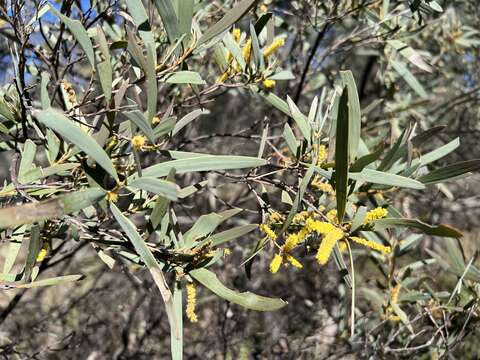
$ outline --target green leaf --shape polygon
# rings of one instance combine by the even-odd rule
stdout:
[[[140,110],[134,110],[132,111],[126,112],[123,114],[143,132],[152,143],[155,143],[155,135],[151,126],[151,122],[148,121]]]
[[[99,24],[95,30],[97,31],[96,37],[96,41],[99,46],[100,52],[103,58],[101,62],[97,62],[96,66],[97,68],[97,74],[99,78],[100,82],[107,104],[110,102],[112,94],[112,74],[113,72],[111,62],[111,58],[107,41],[104,33]],[[46,108],[42,106],[44,110]]]
[[[180,336],[177,338],[173,332],[171,329],[171,350],[172,360],[183,360],[183,316],[182,293],[182,289],[178,281],[175,285],[173,296],[174,310],[178,321],[179,333]],[[180,0],[183,1],[188,2],[188,0]]]
[[[36,150],[36,146],[34,142],[29,139],[24,143],[24,148],[22,152],[22,155],[18,172],[18,176],[19,178],[23,177],[26,172],[30,170],[34,167],[33,162],[35,158]]]
[[[112,202],[109,207],[115,218],[128,237],[135,249],[151,273],[153,279],[160,291],[161,295],[166,307],[167,316],[173,333],[177,339],[180,339],[180,332],[177,318],[176,317],[172,294],[169,289],[160,266],[151,251],[146,244],[137,231],[134,224],[127,218],[123,214]]]
[[[267,163],[266,160],[252,157],[227,155],[207,155],[196,158],[194,162],[190,158],[169,161],[154,165],[143,170],[143,176],[158,177],[166,176],[170,170],[170,169],[175,168],[178,174],[191,172],[238,169],[263,166]]]
[[[420,83],[416,78],[409,70],[406,65],[397,61],[391,60],[391,64],[396,72],[404,79],[407,83],[420,97],[424,98],[428,98],[428,96],[422,85]]]
[[[297,106],[289,96],[287,96],[287,103],[289,107],[291,116],[294,120],[298,126],[301,132],[305,139],[309,144],[311,141],[311,128],[307,120],[307,117],[301,113]]]
[[[359,99],[356,85],[355,80],[351,71],[341,71],[340,74],[342,79],[343,85],[347,87],[348,91],[348,98],[349,126],[348,124],[349,133],[348,137],[349,141],[349,161],[353,162],[356,157],[361,135],[361,112]]]
[[[420,177],[417,180],[427,185],[440,183],[456,179],[461,176],[470,175],[471,172],[475,172],[480,170],[480,159],[476,159],[474,160],[469,160],[461,162],[438,169],[432,171],[427,174]]]
[[[235,23],[245,15],[255,4],[257,0],[243,0],[234,7],[223,16],[221,20],[220,20],[206,31],[200,38],[198,41],[198,45],[204,44],[215,37],[228,29]]]
[[[50,107],[51,101],[49,97],[47,87],[50,80],[50,76],[47,72],[42,72],[41,75],[41,82],[40,91],[41,105],[44,110]]]
[[[414,65],[423,70],[430,73],[432,72],[432,68],[426,63],[418,52],[406,44],[398,40],[387,40],[387,44],[394,48],[403,56]]]
[[[146,68],[145,68],[147,88],[147,103],[148,121],[151,123],[156,113],[157,104],[158,100],[158,88],[156,74],[156,55],[155,51],[152,47],[148,47],[147,49]]]
[[[189,35],[191,32],[192,21],[194,13],[194,6],[195,0],[177,0],[178,6],[178,22],[179,22],[178,26],[180,34],[185,34]]]
[[[178,189],[176,184],[172,182],[155,178],[149,177],[140,177],[142,178],[135,179],[129,183],[129,186],[139,189],[149,191],[155,194],[159,194],[170,200],[176,201],[178,198]]]
[[[159,13],[167,33],[168,38],[170,43],[174,43],[175,40],[180,37],[179,22],[172,3],[171,0],[154,0],[155,5]]]
[[[61,217],[65,214],[73,213],[78,211],[93,204],[105,196],[106,191],[98,188],[89,188],[91,189],[80,190],[64,195],[34,203],[29,203],[0,209],[0,228],[12,228],[20,225],[27,224],[49,219]]]
[[[416,219],[390,218],[386,218],[373,221],[374,226],[375,230],[380,230],[388,228],[400,228],[404,227],[417,229],[428,235],[438,236],[443,237],[448,237],[459,238],[464,235],[457,229],[453,227],[446,225],[441,224],[436,226],[430,225]]]
[[[349,141],[349,124],[348,95],[348,91],[347,87],[344,87],[339,104],[336,127],[335,156],[335,186],[337,205],[337,215],[340,222],[342,222],[345,213],[348,191]]]
[[[189,71],[177,71],[179,72],[175,72],[171,73],[161,80],[167,83],[176,84],[194,84],[201,85],[206,84],[206,83],[197,72]]]
[[[197,118],[202,115],[205,115],[210,113],[210,111],[206,109],[196,109],[183,117],[176,123],[174,128],[172,132],[172,136],[174,136],[186,126]]]
[[[348,177],[354,180],[367,182],[375,184],[387,185],[397,187],[409,188],[414,189],[424,189],[426,186],[419,181],[402,176],[370,169],[364,169],[359,173],[355,173],[349,172]]]
[[[139,34],[147,48],[147,50],[150,46],[152,50],[155,51],[155,42],[149,21],[147,13],[145,9],[141,0],[126,0],[127,8],[128,6],[129,13],[132,17],[134,22],[138,29]]]
[[[246,225],[243,225],[229,229],[219,233],[212,235],[205,240],[212,241],[212,246],[218,246],[232,240],[240,237],[258,228],[258,224],[250,224]]]
[[[40,280],[29,283],[16,285],[15,287],[18,288],[31,288],[49,286],[53,286],[67,283],[77,281],[83,278],[85,276],[83,275],[65,275],[67,276],[62,276],[50,278],[48,279]]]
[[[24,225],[16,230],[8,239],[8,248],[5,257],[3,268],[3,273],[8,274],[12,269],[14,265],[18,255],[20,249],[22,245],[22,241],[24,237],[27,227]]]
[[[95,65],[95,59],[93,47],[87,32],[79,20],[73,20],[64,15],[52,6],[50,6],[50,9],[67,27],[78,42],[84,51],[92,67],[96,66]]]
[[[28,283],[31,279],[32,270],[35,264],[38,255],[41,248],[40,231],[38,224],[36,224],[31,227],[30,232],[30,237],[29,241],[28,252],[25,260],[23,280]]]
[[[74,144],[92,158],[117,181],[119,181],[116,171],[110,159],[106,153],[91,136],[87,134],[78,126],[73,124],[73,122],[59,112],[51,108],[44,110],[35,112],[34,114],[37,119],[48,127],[52,129]]]
[[[289,149],[292,154],[292,155],[296,156],[298,147],[298,143],[294,134],[290,126],[289,126],[287,122],[284,127],[284,130],[282,135],[286,142]]]
[[[286,305],[287,303],[280,299],[260,296],[249,292],[238,293],[224,286],[213,272],[205,269],[199,269],[191,271],[190,274],[194,279],[217,295],[231,302],[252,310],[261,311],[274,311],[280,309]]]

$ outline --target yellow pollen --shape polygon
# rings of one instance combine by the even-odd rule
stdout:
[[[367,213],[364,222],[364,224],[366,224],[372,221],[383,218],[387,216],[388,212],[386,209],[379,207],[376,208],[372,210]]]
[[[276,254],[270,264],[270,272],[273,274],[277,273],[282,263],[283,259],[281,255],[280,254]]]
[[[267,225],[265,224],[261,224],[259,227],[262,232],[269,238],[273,240],[276,240],[277,236],[273,230]]]
[[[132,145],[136,150],[140,149],[144,146],[146,141],[145,137],[140,135],[135,135],[131,140]]]
[[[276,81],[275,80],[265,79],[262,83],[265,88],[270,89],[274,88],[276,84]]]
[[[198,320],[197,316],[195,312],[196,302],[196,288],[194,283],[187,283],[186,290],[187,288],[187,297],[186,314],[188,319],[192,322],[197,322]]]
[[[113,191],[109,191],[106,196],[107,201],[112,202],[117,202],[118,200],[118,193],[117,193]]]
[[[329,231],[323,239],[318,250],[316,257],[317,260],[320,265],[325,265],[328,261],[335,245],[338,240],[343,239],[344,235],[343,231],[337,228],[334,228],[330,231]]]
[[[264,57],[267,58],[271,56],[274,52],[285,44],[285,40],[283,38],[281,39],[277,39],[273,41],[271,45],[266,48],[264,52]]]
[[[391,247],[380,244],[374,241],[369,240],[362,238],[353,236],[352,235],[351,240],[358,244],[368,247],[379,252],[381,252],[387,254],[391,253]]]
[[[286,255],[286,260],[295,267],[299,269],[303,268],[303,265],[297,260],[292,256],[290,255]]]

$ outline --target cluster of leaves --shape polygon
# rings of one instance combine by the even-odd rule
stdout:
[[[424,16],[443,11],[437,1],[416,1],[406,4],[356,5],[349,1],[332,4],[327,14],[340,19],[354,9],[363,10],[366,25],[329,46],[328,54],[369,41],[382,41],[379,82],[389,95],[362,109],[353,71],[341,71],[309,82],[312,91],[321,87],[322,93],[312,99],[307,116],[300,110],[301,94],[309,67],[303,72],[296,96],[284,98],[274,94],[284,81],[294,79],[293,71],[282,69],[279,54],[288,43],[287,34],[275,37],[275,31],[286,26],[283,19],[268,10],[268,1],[259,6],[255,0],[228,2],[232,9],[212,20],[213,5],[191,0],[156,0],[147,7],[139,0],[126,0],[123,4],[111,0],[93,14],[66,0],[60,8],[54,4],[0,4],[3,23],[15,49],[15,78],[0,91],[1,150],[14,152],[10,168],[10,178],[0,191],[5,207],[0,210],[0,227],[8,245],[1,278],[5,288],[29,288],[81,281],[83,274],[42,277],[42,272],[57,261],[67,238],[88,243],[110,269],[118,263],[148,268],[164,302],[171,331],[171,351],[173,359],[182,359],[184,298],[187,318],[197,322],[195,285],[200,284],[225,300],[256,311],[275,311],[287,305],[282,299],[230,290],[210,268],[228,261],[228,243],[256,230],[259,226],[248,222],[219,232],[220,227],[243,211],[239,204],[229,204],[229,210],[199,215],[188,228],[179,219],[177,208],[209,187],[208,175],[216,174],[226,182],[241,184],[259,208],[260,228],[265,234],[244,259],[246,273],[250,278],[255,260],[268,249],[272,252],[271,272],[276,274],[283,262],[299,268],[314,253],[320,266],[327,264],[332,257],[351,294],[350,331],[352,345],[363,337],[372,338],[380,327],[379,323],[395,323],[395,333],[382,351],[395,353],[392,343],[409,344],[421,332],[415,325],[429,316],[438,328],[420,347],[435,345],[443,352],[463,339],[468,322],[477,315],[480,270],[461,256],[453,240],[462,238],[462,232],[450,226],[428,224],[420,219],[405,217],[393,201],[399,189],[407,193],[463,178],[480,169],[480,160],[467,160],[433,168],[432,164],[458,149],[459,138],[433,149],[423,150],[445,127],[424,127],[407,121],[410,110],[430,96],[408,66],[412,65],[429,74],[433,66],[403,38],[420,29]],[[252,128],[263,125],[254,150],[237,156],[183,151],[182,135],[194,122],[209,115],[206,104],[226,90],[241,92],[283,114],[279,129],[256,120]],[[382,274],[378,291],[361,289],[380,315],[373,318],[361,317],[362,331],[357,324],[355,258],[367,252]],[[415,273],[436,263],[459,278],[453,292],[431,290]],[[448,238],[450,262],[431,250],[427,260],[404,262],[424,237],[417,233]],[[392,143],[385,142],[385,132],[365,131],[369,116],[381,107],[399,115],[392,122]],[[458,51],[478,44],[476,30],[463,27],[452,46]],[[446,337],[436,318],[464,323]],[[404,97],[397,87],[401,78],[416,95]],[[257,16],[254,23],[240,23],[252,11]],[[204,66],[201,61],[211,56],[214,66]],[[318,36],[328,33],[329,19]],[[316,40],[310,53],[315,54],[319,45]],[[295,12],[303,5],[293,2]],[[267,146],[274,152],[265,156]]]

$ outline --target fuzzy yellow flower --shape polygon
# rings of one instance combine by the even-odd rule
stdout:
[[[284,220],[284,216],[279,213],[275,211],[276,212],[271,213],[268,220],[269,223],[275,223],[282,222]]]
[[[318,149],[318,151],[317,166],[318,166],[325,162],[328,156],[328,152],[326,146],[324,145],[320,145]]]
[[[303,267],[303,265],[297,260],[292,256],[288,254],[286,255],[286,259],[290,264],[299,269],[302,269]]]
[[[241,32],[240,28],[236,28],[232,30],[232,36],[234,40],[234,41],[238,43],[240,40],[241,36]]]
[[[329,194],[333,194],[334,192],[333,188],[329,183],[325,183],[321,181],[320,177],[316,176],[312,181],[311,184],[312,188],[319,191]]]
[[[283,259],[281,255],[277,253],[270,264],[270,272],[273,274],[277,273],[282,263]]]
[[[265,88],[270,89],[274,88],[276,84],[276,81],[275,80],[265,79],[262,83]]]
[[[296,247],[301,240],[298,234],[296,233],[292,233],[287,236],[284,246],[284,251],[286,252],[290,252],[292,249]]]
[[[247,64],[250,62],[252,46],[252,40],[250,37],[245,44],[242,50],[242,56],[246,63]]]
[[[335,229],[335,226],[331,224],[328,222],[323,222],[310,218],[306,220],[305,225],[306,229],[310,232],[315,232],[320,235],[325,235]]]
[[[372,210],[367,213],[364,220],[364,224],[366,224],[372,221],[386,217],[388,213],[387,209],[385,209],[381,207],[378,207]]]
[[[195,312],[196,302],[196,288],[194,283],[187,283],[186,290],[187,288],[187,299],[186,314],[188,319],[192,322],[197,322],[198,320],[197,316]]]
[[[328,211],[326,215],[327,219],[332,223],[338,223],[337,210],[335,209],[331,209],[333,210]]]
[[[390,302],[391,304],[395,304],[398,303],[399,291],[400,293],[401,288],[401,284],[397,284],[394,288],[393,287],[390,293]]]
[[[118,193],[114,191],[109,191],[106,196],[107,201],[112,202],[117,202],[118,200]]]
[[[146,143],[146,139],[144,136],[140,135],[135,135],[131,140],[132,146],[137,150],[141,149],[145,144]]]
[[[323,239],[317,252],[316,259],[320,265],[325,265],[328,261],[335,245],[338,240],[343,239],[344,235],[343,231],[337,228],[331,229],[331,231],[327,233]]]
[[[356,243],[370,248],[379,252],[381,252],[387,254],[391,253],[391,247],[380,244],[374,241],[368,240],[363,238],[352,236],[350,239]]]
[[[277,236],[273,230],[267,225],[265,224],[261,224],[259,227],[260,230],[269,238],[273,240],[276,240]]]
[[[269,58],[273,53],[285,44],[285,41],[282,37],[281,39],[277,39],[273,41],[271,45],[266,48],[264,52],[264,56],[265,58]]]
[[[48,243],[47,241],[43,241],[42,247],[37,256],[36,261],[37,262],[42,262],[45,258],[48,252]]]

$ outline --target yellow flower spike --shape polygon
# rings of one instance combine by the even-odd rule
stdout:
[[[390,303],[393,304],[397,304],[398,302],[399,293],[401,289],[401,284],[397,284],[391,291],[390,296]]]
[[[318,176],[314,178],[311,183],[312,188],[328,194],[334,194],[334,192],[333,188],[329,183],[325,183],[320,180],[320,176],[319,178]]]
[[[299,269],[302,269],[303,267],[303,265],[297,260],[292,256],[290,255],[286,255],[286,259],[290,264]]]
[[[187,283],[186,290],[187,288],[187,297],[186,314],[188,319],[193,323],[199,321],[195,312],[196,302],[196,288],[194,283]]]
[[[342,230],[335,228],[328,232],[328,233],[323,239],[321,243],[316,256],[317,262],[321,265],[325,265],[328,261],[335,245],[337,241],[343,238],[344,234]]]
[[[241,36],[241,32],[240,28],[234,28],[232,31],[232,36],[235,42],[239,43]]]
[[[155,116],[152,118],[152,124],[155,125],[161,122],[161,119],[159,117]]]
[[[261,231],[269,238],[273,240],[276,240],[277,236],[273,230],[267,225],[265,224],[261,224],[259,227],[260,231]]]
[[[285,44],[285,41],[282,37],[281,39],[277,39],[273,41],[271,45],[266,48],[264,52],[264,56],[265,58],[269,58],[274,52]]]
[[[385,209],[381,207],[378,207],[374,209],[368,212],[367,212],[366,216],[364,220],[364,224],[366,224],[372,221],[386,217],[388,213],[387,209]]]
[[[284,220],[284,216],[279,213],[275,211],[276,212],[271,213],[268,220],[269,223],[276,223],[280,222]]]
[[[341,253],[342,251],[342,253],[346,251],[348,247],[347,248],[347,243],[345,241],[341,241],[339,244],[339,249]]]
[[[326,160],[328,156],[328,152],[326,146],[324,145],[320,145],[318,149],[318,151],[317,166],[318,166],[324,163]]]
[[[110,202],[117,202],[118,200],[118,193],[117,193],[114,191],[109,191],[106,196],[107,201]]]
[[[391,248],[390,246],[386,246],[373,241],[358,237],[353,236],[352,235],[351,240],[358,244],[365,246],[382,253],[387,254],[391,253]]]
[[[291,234],[289,234],[285,242],[284,247],[284,251],[288,253],[289,252],[298,245],[299,242],[301,241],[299,236],[295,233]]]
[[[335,209],[331,209],[326,215],[327,219],[332,223],[338,223],[337,210]]]
[[[276,81],[275,80],[265,79],[262,83],[265,88],[267,89],[271,89],[275,87],[276,83]]]
[[[43,241],[41,250],[39,252],[36,259],[36,262],[42,262],[45,258],[48,252],[48,243],[47,241]]]
[[[246,63],[247,64],[249,64],[251,55],[252,46],[252,42],[251,38],[249,38],[244,46],[242,50],[242,56]]]
[[[135,135],[131,140],[132,146],[137,150],[141,149],[145,144],[146,143],[146,139],[144,136],[140,135]]]
[[[326,235],[330,232],[336,229],[334,225],[333,225],[328,222],[323,222],[315,220],[311,218],[310,218],[306,220],[305,226],[308,232],[315,232],[320,235]]]
[[[273,274],[277,273],[282,263],[283,259],[281,255],[280,254],[276,254],[270,264],[270,272]]]

